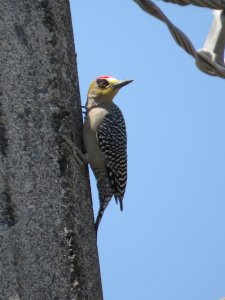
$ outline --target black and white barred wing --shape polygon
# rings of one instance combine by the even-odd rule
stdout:
[[[115,105],[111,113],[107,114],[103,120],[102,124],[99,127],[97,133],[97,138],[100,150],[105,154],[106,158],[106,162],[109,179],[113,190],[115,199],[119,200],[121,211],[123,208],[122,201],[124,196],[127,180],[127,143],[126,128],[124,119],[122,113],[119,108]]]

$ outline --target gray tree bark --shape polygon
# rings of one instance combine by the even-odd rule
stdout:
[[[77,165],[69,147],[62,139],[62,135],[66,135],[82,149],[82,121],[79,90],[69,5],[69,0],[5,0],[0,2],[0,299],[9,300],[85,299],[102,300],[102,292],[90,189],[87,167]]]

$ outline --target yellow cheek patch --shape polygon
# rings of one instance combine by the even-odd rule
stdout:
[[[117,90],[115,90],[111,87],[109,87],[105,89],[98,90],[98,95],[110,95],[114,96],[117,92]]]
[[[89,95],[92,89],[96,97],[101,96],[110,96],[114,97],[117,94],[118,90],[112,88],[112,87],[114,84],[119,82],[116,78],[110,77],[111,78],[107,78],[107,80],[109,83],[109,85],[104,89],[98,87],[96,83],[96,80],[93,81],[90,86],[88,92]]]
[[[109,86],[105,89],[103,89],[99,90],[99,94],[106,95],[110,95],[115,96],[117,92],[117,90],[113,89],[112,86],[117,83],[119,82],[116,78],[110,77],[111,78],[107,78],[108,83],[109,81]]]

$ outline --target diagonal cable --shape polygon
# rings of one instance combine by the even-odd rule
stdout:
[[[225,78],[225,70],[224,66],[220,65],[214,61],[212,59],[209,54],[202,51],[197,51],[191,41],[187,36],[187,35],[171,22],[168,18],[156,4],[149,0],[132,0],[135,2],[146,12],[151,15],[157,18],[166,24],[170,32],[177,44],[185,50],[189,54],[195,58],[196,64],[200,70],[210,75],[216,76],[220,77]],[[162,0],[166,2],[171,2],[182,5],[192,4],[199,5],[199,7],[202,3],[205,7],[215,8],[216,7],[221,9],[221,6],[225,7],[225,0],[166,0]]]
[[[202,7],[206,7],[207,8],[220,10],[225,9],[225,0],[162,0],[165,2],[170,2],[176,4],[183,5],[190,5],[190,4]]]

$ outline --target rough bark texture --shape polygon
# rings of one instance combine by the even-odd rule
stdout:
[[[62,134],[67,135],[82,149],[82,123],[79,90],[68,0],[5,0],[0,2],[0,299],[44,300],[51,299],[86,299],[101,300],[102,296],[98,257],[93,221],[93,216],[87,167],[77,165],[69,148],[62,139]]]

